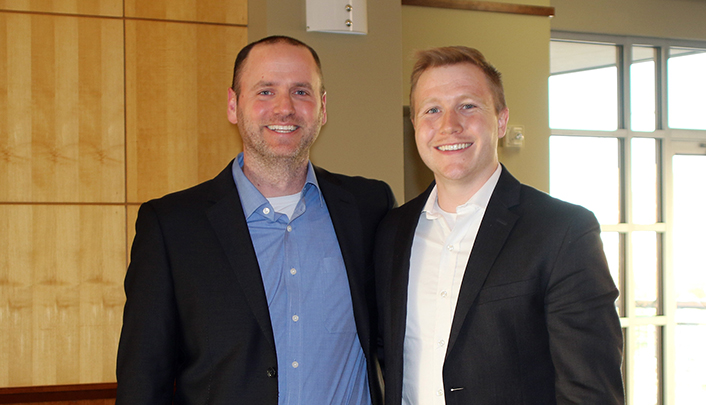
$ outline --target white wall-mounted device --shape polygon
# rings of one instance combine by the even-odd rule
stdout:
[[[368,30],[367,23],[367,0],[306,0],[306,30],[311,32],[313,31],[335,33],[359,34],[366,35]]]
[[[524,126],[520,125],[513,125],[507,127],[507,132],[504,138],[503,145],[506,148],[521,148],[524,146],[525,134],[525,130]]]

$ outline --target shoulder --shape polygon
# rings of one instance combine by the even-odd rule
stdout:
[[[527,185],[519,184],[517,191],[517,203],[512,205],[503,207],[500,203],[492,198],[487,210],[485,220],[490,221],[495,218],[504,218],[514,220],[514,235],[522,236],[524,240],[533,239],[538,242],[544,243],[553,238],[563,239],[567,237],[571,239],[580,237],[588,233],[600,233],[600,225],[594,214],[584,207],[555,198],[544,192]]]
[[[152,199],[142,205],[141,211],[148,209],[148,208],[162,215],[191,215],[194,211],[203,210],[230,193],[237,193],[236,187],[231,174],[231,165],[229,164],[225,169],[214,178],[195,185],[186,189],[170,193],[158,198]]]
[[[553,223],[579,220],[586,220],[590,222],[596,222],[595,217],[592,212],[581,206],[561,200],[535,188],[529,185],[523,184],[513,177],[507,169],[503,167],[503,171],[490,200],[490,205],[502,206],[520,216],[525,220],[546,221]]]
[[[328,193],[343,192],[353,196],[357,203],[368,205],[378,205],[384,207],[388,210],[397,204],[390,186],[384,181],[357,176],[352,176],[330,172],[322,168],[315,166],[315,172],[320,186],[325,197]]]
[[[343,174],[334,173],[320,167],[316,166],[314,167],[318,182],[327,182],[333,185],[358,192],[363,192],[367,190],[373,193],[385,192],[390,189],[389,185],[381,180],[367,178],[360,176],[351,176]]]
[[[406,224],[410,226],[416,227],[420,215],[434,185],[433,182],[424,192],[399,207],[395,208],[388,213],[380,225],[379,230],[381,238],[383,238],[387,235],[396,235],[398,227],[402,224]]]
[[[526,215],[532,215],[538,218],[545,219],[550,219],[554,222],[559,221],[566,221],[570,222],[583,221],[597,222],[593,213],[589,210],[582,206],[561,200],[535,188],[522,184],[520,194],[520,204],[518,204],[517,211]]]

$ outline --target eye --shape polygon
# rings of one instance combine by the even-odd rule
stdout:
[[[265,96],[272,95],[273,93],[272,91],[268,90],[262,90],[258,92],[259,95],[263,95]]]
[[[475,108],[476,106],[472,104],[463,104],[461,107],[461,109],[468,110]]]
[[[425,113],[428,114],[434,114],[439,112],[441,110],[437,107],[434,107],[427,109]]]
[[[309,94],[308,91],[304,90],[297,90],[293,93],[300,96],[305,96]]]

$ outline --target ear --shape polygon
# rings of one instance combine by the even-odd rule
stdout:
[[[321,101],[322,105],[321,104],[322,114],[322,121],[321,125],[325,124],[327,120],[326,104],[327,96],[326,92],[324,91],[322,95]]]
[[[502,138],[505,136],[508,122],[509,118],[509,110],[506,106],[498,115],[498,138]]]
[[[238,121],[237,116],[237,96],[232,88],[228,88],[228,95],[227,114],[229,122],[236,125]]]

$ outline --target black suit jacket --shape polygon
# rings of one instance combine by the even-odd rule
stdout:
[[[278,393],[276,356],[273,333],[263,283],[230,165],[215,178],[192,188],[145,203],[140,208],[125,286],[127,298],[117,360],[117,405],[198,404],[277,404]],[[394,204],[394,198],[389,187],[383,182],[334,174],[316,167],[316,175],[336,232],[348,275],[358,335],[367,360],[369,382],[373,404],[380,404],[382,395],[378,371],[376,330],[370,326],[376,323],[374,283],[372,256],[374,236],[378,223]]]
[[[621,375],[622,333],[614,303],[618,294],[609,272],[602,248],[599,225],[590,211],[558,200],[520,183],[504,169],[483,218],[464,275],[453,319],[443,372],[444,389],[447,404],[537,404],[623,404],[623,392]],[[431,186],[425,193],[389,214],[380,226],[375,254],[379,311],[383,342],[386,405],[401,404],[403,377],[403,349],[407,311],[408,277],[413,236],[423,207],[431,190]]]

